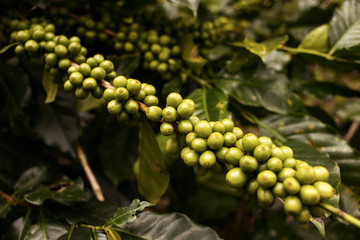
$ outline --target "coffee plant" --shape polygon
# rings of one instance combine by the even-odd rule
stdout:
[[[312,239],[356,239],[360,231],[360,156],[359,152],[360,92],[359,56],[360,0],[314,1],[239,0],[235,1],[165,0],[115,1],[23,0],[19,1],[1,1],[0,6],[0,124],[0,219],[1,239],[52,239],[56,240],[89,239]]]

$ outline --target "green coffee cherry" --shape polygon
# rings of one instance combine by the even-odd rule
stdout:
[[[85,63],[81,63],[79,66],[79,72],[85,77],[86,77],[90,76],[91,68],[89,64]]]
[[[56,46],[54,50],[55,53],[58,57],[63,58],[67,56],[68,52],[67,47],[61,44],[60,44],[56,45]],[[25,46],[26,48],[26,43]]]
[[[235,166],[238,166],[239,164],[240,159],[243,157],[243,152],[239,149],[235,147],[231,147],[229,148],[228,148],[226,153],[225,154],[225,158],[226,162],[227,162]]]
[[[85,81],[82,82],[82,86],[84,90],[90,91],[96,87],[97,86],[97,82],[94,78],[90,77],[83,80]]]
[[[321,181],[317,181],[319,182],[315,182],[313,185],[318,191],[320,195],[321,199],[321,201],[325,201],[331,198],[333,194],[333,188],[329,183]]]
[[[206,168],[210,168],[214,166],[216,162],[216,157],[213,151],[207,150],[208,151],[204,151],[200,156],[199,161],[200,166]]]
[[[286,178],[291,177],[295,177],[296,173],[296,171],[292,168],[288,168],[286,167],[282,169],[278,174],[278,178],[280,182],[283,182]]]
[[[309,222],[310,220],[311,215],[310,214],[309,208],[305,206],[304,205],[300,213],[294,216],[295,220],[300,224],[305,224]]]
[[[252,195],[256,194],[259,187],[259,185],[256,179],[253,179],[249,180],[246,186],[246,189],[248,193]]]
[[[92,77],[97,80],[99,81],[105,78],[106,74],[105,70],[103,68],[99,67],[96,67],[92,69],[90,74],[91,76]]]
[[[293,158],[294,154],[292,149],[290,147],[286,146],[284,146],[280,147],[280,148],[284,154],[285,155],[285,159],[288,158]]]
[[[303,207],[300,198],[296,196],[288,196],[285,198],[284,205],[284,209],[286,213],[293,216],[298,214],[301,212],[302,208]]]
[[[208,173],[208,169],[206,168],[200,167],[202,166],[196,165],[198,166],[194,166],[194,173],[198,176],[204,176]]]
[[[271,150],[271,157],[276,157],[280,159],[282,161],[283,161],[287,158],[286,157],[281,148],[277,147],[273,147]]]
[[[208,138],[207,143],[210,149],[217,150],[221,148],[223,146],[224,142],[224,137],[221,133],[217,132],[214,132],[210,134]]]
[[[219,121],[217,121],[217,123],[216,121],[212,127],[213,127],[213,132],[218,132],[222,134],[224,134],[226,129],[225,130],[225,126]]]
[[[301,186],[299,182],[298,182],[296,178],[292,177],[287,177],[283,182],[284,187],[287,193],[293,195],[297,194],[300,190]]]
[[[232,132],[233,132],[237,139],[238,140],[242,138],[243,136],[243,131],[238,127],[234,127]]]
[[[91,91],[91,93],[93,97],[98,99],[102,97],[103,95],[104,90],[100,86],[96,85],[95,88],[94,87]]]
[[[165,122],[161,124],[160,127],[160,133],[165,136],[169,136],[173,134],[174,132],[174,128],[172,124]]]
[[[260,162],[264,162],[269,159],[269,158],[271,154],[271,149],[268,145],[264,144],[259,144],[259,145],[255,147],[253,154],[254,157]]]
[[[129,93],[127,89],[123,87],[119,87],[114,90],[114,98],[119,101],[124,101],[128,100],[129,96]]]
[[[277,177],[275,173],[269,170],[267,170],[260,172],[257,176],[257,180],[259,184],[262,188],[269,188],[275,185],[277,181]]]
[[[325,167],[321,166],[315,166],[316,167],[313,167],[314,172],[315,170],[315,177],[317,181],[327,181],[329,177],[329,172]]]
[[[217,158],[220,162],[225,163],[226,161],[226,156],[225,158],[227,151],[228,153],[228,148],[226,147],[221,147],[220,149],[216,151],[216,156]],[[234,163],[236,160],[235,158]]]
[[[175,137],[171,137],[166,141],[165,148],[166,152],[171,155],[176,155],[180,153],[181,148],[179,140]]]
[[[283,167],[283,163],[279,158],[274,157],[270,158],[266,163],[267,165],[267,169],[268,169],[274,172],[279,172]]]
[[[113,79],[113,84],[115,88],[119,88],[121,87],[125,88],[127,85],[127,79],[126,77],[121,75],[122,76],[118,76]]]
[[[284,187],[284,184],[280,182],[277,182],[272,189],[272,191],[274,194],[275,195],[279,197],[283,198],[287,196],[287,193]]]
[[[259,142],[258,138],[255,134],[251,133],[246,133],[242,139],[242,144],[245,151],[249,152],[253,152],[256,147],[257,147]]]
[[[111,100],[107,105],[107,109],[110,114],[114,114],[115,115],[120,114],[123,108],[122,104],[117,101],[118,100]]]
[[[157,97],[152,95],[149,95],[145,97],[143,101],[145,105],[150,106],[157,106],[159,102],[159,101]]]
[[[239,188],[240,188],[245,185],[245,184],[247,181],[247,175],[238,167],[234,168],[233,168],[227,172],[226,177],[225,175],[226,182],[230,187]]]
[[[185,140],[187,145],[190,146],[191,146],[191,142],[196,138],[198,137],[196,133],[195,132],[191,132],[187,134]]]
[[[187,134],[193,131],[193,126],[189,120],[181,120],[178,124],[178,132],[181,134]]]
[[[264,208],[268,208],[272,206],[275,200],[275,198],[271,190],[264,188],[260,186],[259,187],[257,193],[258,204],[262,207]]]
[[[160,107],[156,106],[151,106],[147,109],[146,114],[146,116],[149,120],[157,122],[158,120],[159,122],[162,116],[162,109]]]
[[[315,205],[316,206],[312,206],[309,208],[311,215],[311,216],[316,217],[323,217],[321,216],[325,215],[325,210],[319,206]]]
[[[37,52],[39,48],[39,44],[35,41],[31,39],[29,41],[28,39],[25,43],[24,47],[27,52],[29,52],[33,53]]]
[[[73,86],[69,80],[67,80],[65,81],[63,86],[65,91],[70,91],[68,92],[75,91],[75,86]]]
[[[202,137],[203,138],[208,138],[209,136],[212,132],[212,128],[209,122],[205,121],[206,120],[201,120],[195,125],[194,129],[198,136]],[[181,107],[181,104],[180,105]]]
[[[262,136],[258,138],[259,144],[264,144],[268,146],[270,148],[271,148],[273,143],[272,142],[271,138],[264,136]]]
[[[305,166],[297,168],[296,173],[296,177],[301,184],[311,184],[316,181],[316,177],[314,169],[310,166]]]
[[[184,162],[187,166],[193,167],[197,165],[198,165],[199,161],[199,154],[197,153],[193,150],[189,148],[184,148],[181,153],[182,157],[182,158]]]
[[[129,79],[129,80],[126,87],[128,90],[131,96],[136,95],[140,92],[141,88],[141,82],[135,79]]]
[[[129,120],[130,118],[129,114],[125,111],[120,112],[122,113],[116,115],[117,120],[120,122],[125,122]]]
[[[234,127],[234,122],[230,119],[224,119],[220,122],[224,125],[225,129],[225,132],[232,132]]]
[[[186,102],[185,99],[177,108],[177,112],[179,116],[183,119],[187,119],[194,113],[195,109],[195,105],[193,101],[189,99],[188,98]],[[209,136],[211,133],[210,131]]]
[[[253,157],[248,155],[242,156],[239,162],[240,167],[243,171],[248,172],[252,172],[256,171],[258,167],[258,163],[256,159],[256,158]]]
[[[142,89],[145,91],[146,95],[154,95],[156,94],[156,90],[154,86],[149,84],[146,84]]]
[[[175,108],[170,106],[166,107],[165,107],[162,112],[163,117],[166,122],[170,122],[171,123],[176,121],[177,117],[177,112]]]
[[[109,102],[114,99],[114,96],[115,90],[111,88],[108,88],[104,90],[103,97],[106,102]]]
[[[300,190],[300,197],[303,203],[307,204],[308,205],[315,205],[320,202],[321,197],[318,191],[314,186],[310,185],[303,185]]]
[[[77,87],[75,90],[75,96],[80,99],[84,99],[88,96],[89,92],[85,90],[81,87]]]
[[[195,138],[191,143],[191,148],[195,151],[199,153],[201,153],[205,151],[205,149],[206,151],[208,146],[206,141],[202,138]]]
[[[286,158],[284,162],[283,161],[283,166],[286,167],[291,168],[295,168],[296,166],[296,159],[292,158]]]
[[[125,107],[126,112],[130,114],[134,114],[138,112],[139,111],[139,107],[137,102],[135,100],[131,99],[130,99],[128,100],[127,100],[124,107]]]
[[[112,73],[110,72],[114,71],[114,65],[111,61],[107,60],[105,60],[101,62],[99,66],[100,67],[104,69],[106,73],[107,74]],[[69,47],[71,45],[70,43]]]

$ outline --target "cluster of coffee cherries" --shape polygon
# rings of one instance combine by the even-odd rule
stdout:
[[[119,53],[133,53],[139,50],[139,51],[144,52],[147,48],[148,50],[148,46],[145,41],[146,41],[146,33],[143,29],[143,26],[136,22],[134,22],[130,24],[122,24],[119,28],[119,32],[115,33],[114,40],[114,49]]]
[[[67,91],[74,92],[76,97],[80,99],[84,99],[91,93],[93,97],[97,98],[101,98],[103,95],[103,89],[101,86],[101,81],[104,80],[110,81],[114,79],[118,74],[114,71],[114,65],[110,60],[105,60],[104,56],[100,54],[97,54],[92,57],[87,58],[86,61],[79,64],[73,64],[68,68],[67,72],[69,77],[64,83],[64,89]]]
[[[180,136],[185,136],[186,147],[182,148],[180,156],[186,165],[193,167],[196,174],[203,177],[208,171],[225,173],[225,180],[234,192],[255,195],[258,203],[263,209],[272,206],[276,196],[284,201],[284,209],[286,213],[294,217],[298,223],[308,223],[311,216],[318,217],[324,216],[324,210],[317,204],[329,200],[333,195],[334,189],[327,181],[329,177],[329,171],[323,166],[311,166],[305,162],[294,158],[293,150],[287,146],[277,147],[269,137],[264,136],[258,137],[252,133],[243,134],[241,129],[234,126],[234,122],[230,119],[225,119],[221,121],[211,122],[200,120],[194,116],[188,116],[180,120],[174,117],[169,121],[162,124],[160,129],[162,134],[171,137],[166,144],[166,150],[171,154],[177,154],[180,150],[180,146],[176,137],[172,136],[176,131]],[[175,116],[178,110],[168,108]],[[176,121],[176,130],[172,125]]]
[[[104,92],[103,97],[107,103],[107,109],[110,114],[116,115],[117,120],[133,126],[138,124],[137,120],[141,117],[141,111],[145,112],[148,111],[147,115],[150,120],[159,121],[160,117],[154,116],[158,112],[162,110],[157,106],[159,102],[157,97],[155,96],[156,90],[154,86],[146,83],[141,83],[138,79],[127,78],[121,75],[114,78],[112,82],[113,88],[106,88]]]
[[[87,49],[81,45],[80,38],[74,36],[70,38],[63,35],[54,35],[55,27],[53,24],[42,23],[44,24],[31,24],[28,29],[13,32],[12,37],[12,41],[20,43],[15,48],[15,53],[18,55],[26,55],[32,57],[34,57],[40,61],[45,61],[45,70],[49,72],[52,81],[56,83],[61,82],[62,78],[70,67],[72,63],[80,63],[85,61],[85,56],[87,53]]]
[[[167,34],[160,34],[154,29],[147,32],[146,43],[147,48],[143,48],[144,56],[144,60],[143,65],[145,69],[155,72],[158,72],[164,80],[171,79],[172,75],[180,69],[181,65],[181,60],[180,56],[181,52],[181,49],[174,38]]]
[[[82,16],[78,18],[78,25],[79,25],[76,30],[76,31],[79,36],[84,39],[85,42],[90,44],[94,43],[94,41],[98,40],[104,42],[108,40],[109,38],[108,34],[104,31],[106,27],[105,23],[102,21],[96,21],[96,22],[91,18],[87,16]]]

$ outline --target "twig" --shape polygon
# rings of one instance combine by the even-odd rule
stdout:
[[[345,212],[326,203],[319,203],[318,205],[324,209],[332,213],[341,218],[347,222],[354,225],[355,226],[359,228],[360,228],[360,220]]]
[[[350,142],[350,141],[356,132],[359,126],[359,122],[353,122],[349,128],[349,129],[345,136],[344,135],[344,139],[346,142]]]
[[[1,190],[0,191],[0,198],[2,198],[9,204],[15,206],[23,206],[27,207],[30,206],[28,203],[22,200],[18,200],[14,199],[14,197],[9,195]]]
[[[93,172],[88,163],[87,158],[80,144],[77,142],[76,146],[77,152],[78,157],[85,173],[89,181],[95,196],[97,199],[97,200],[102,202],[106,200],[105,199],[101,188]]]

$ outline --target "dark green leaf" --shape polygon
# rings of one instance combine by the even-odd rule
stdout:
[[[17,45],[20,43],[16,42],[14,43],[12,43],[6,46],[4,46],[4,47],[0,49],[0,54],[2,54],[12,47]]]
[[[298,47],[298,48],[303,49],[309,49],[318,51],[323,52],[327,52],[329,49],[329,26],[328,24],[324,24],[314,29],[309,33],[306,36],[302,41]]]
[[[95,98],[89,94],[90,95],[86,98],[81,100],[77,100],[76,103],[77,108],[79,112],[87,112],[91,110],[97,109],[103,107],[105,100],[102,98],[99,99]]]
[[[36,117],[34,121],[34,125],[33,130],[38,136],[42,138],[45,143],[50,146],[55,147],[62,151],[62,152],[69,153],[75,156],[75,147],[74,143],[78,135],[78,122],[77,113],[73,99],[71,95],[62,91],[59,92],[55,101],[49,104],[42,104],[37,107],[37,112]]]
[[[198,225],[193,222],[185,215],[178,213],[162,214],[158,214],[150,212],[144,212],[140,214],[136,222],[127,224],[123,227],[125,230],[140,236],[148,239],[161,240],[169,239],[186,240],[205,240],[222,239],[211,228]]]
[[[170,2],[178,4],[184,5],[189,8],[192,12],[195,18],[197,16],[197,12],[200,2],[200,0],[167,0]]]
[[[263,120],[264,123],[290,140],[296,140],[300,142],[306,143],[314,147],[322,153],[326,153],[331,159],[336,161],[340,168],[342,182],[350,186],[357,185],[360,181],[360,154],[351,148],[341,137],[337,132],[323,123],[316,119],[308,116],[303,117],[272,115]],[[323,161],[316,163],[320,165],[323,164],[331,163],[331,161]],[[266,135],[271,133],[264,130]],[[306,151],[302,151],[302,154],[306,154]],[[306,155],[300,157],[306,158]],[[301,154],[300,150],[297,154]]]
[[[226,118],[230,118],[231,114],[227,109],[228,105],[228,96],[221,91],[215,88],[208,89],[204,88],[202,89],[198,89],[192,92],[187,98],[191,99],[196,103],[194,115],[195,115],[201,119],[205,119],[208,121],[218,121]]]
[[[164,161],[164,157],[159,147],[154,133],[151,127],[147,121],[143,119],[140,125],[140,133],[139,156],[139,173],[137,177],[138,183],[138,188],[139,192],[143,195],[145,199],[152,203],[158,201],[165,192],[168,186],[169,182],[169,175],[165,166]]]
[[[125,128],[117,122],[116,122],[104,129],[103,137],[99,143],[99,150],[101,163],[105,174],[112,183],[117,186],[123,181],[127,179],[132,175],[132,171],[133,165],[138,155],[138,151],[137,150],[139,142],[138,135],[138,128]]]
[[[337,109],[335,113],[342,121],[349,121],[356,122],[360,122],[360,99],[355,99],[354,101],[346,103],[345,105]]]
[[[43,87],[46,93],[46,96],[45,103],[50,103],[54,101],[56,97],[59,84],[54,83],[51,79],[50,74],[48,71],[44,70],[43,75],[42,81]]]
[[[329,99],[335,96],[342,96],[349,97],[360,96],[360,92],[356,91],[353,90],[349,88],[342,84],[331,82],[308,81],[306,83],[305,81],[301,83],[300,90],[314,95],[319,98],[324,99]]]
[[[70,238],[65,238],[68,240],[92,240],[91,236],[91,232],[90,228],[88,228],[76,227],[72,233]]]
[[[110,226],[108,225],[113,225],[120,226],[126,223],[129,223],[134,221],[138,218],[137,217],[136,215],[138,211],[142,211],[147,207],[153,206],[154,205],[150,203],[145,201],[140,201],[139,199],[135,199],[128,207],[124,207],[120,208],[116,211],[114,215],[105,225]]]
[[[263,65],[261,65],[255,69],[250,69],[242,71],[238,74],[234,75],[223,74],[216,79],[215,83],[217,87],[221,89],[227,94],[242,104],[252,106],[261,106],[270,111],[281,113],[285,113],[289,110],[288,99],[288,80],[286,76],[282,74],[276,73]]]
[[[182,58],[185,62],[190,68],[193,71],[197,74],[200,74],[204,65],[207,63],[207,60],[203,58],[199,55],[199,51],[193,40],[193,38],[191,34],[185,34],[181,39]]]
[[[333,55],[336,51],[353,48],[360,45],[360,37],[359,33],[360,29],[360,2],[356,0],[345,0],[343,3],[341,8],[335,10],[333,17],[330,22],[329,37],[331,48],[329,52],[330,55]]]
[[[31,99],[32,95],[32,91],[30,87],[30,81],[28,76],[23,72],[21,68],[7,65],[1,63],[0,68],[0,122],[7,125],[19,127],[27,123],[28,118],[23,109],[27,106]],[[14,84],[14,79],[16,79],[16,84]]]
[[[226,66],[226,70],[231,74],[238,73],[241,69],[253,66],[253,65],[261,62],[261,61],[260,57],[246,49],[247,48],[240,48],[237,53],[234,54],[232,58]]]
[[[140,63],[141,58],[140,54],[133,54],[131,55],[122,55],[121,57],[117,58],[116,59],[116,71],[118,75],[123,75],[127,77],[131,77],[130,76],[138,67]]]
[[[17,182],[14,187],[17,192],[20,192],[25,193],[32,190],[33,189],[41,183],[46,177],[47,172],[47,168],[43,166],[44,167],[33,167],[26,170],[19,178]]]
[[[42,205],[44,201],[48,199],[59,200],[77,201],[81,201],[85,200],[84,184],[81,178],[79,178],[74,181],[65,177],[52,185],[48,186],[41,186],[32,192],[29,193],[24,196],[26,201],[32,204],[37,205]]]
[[[291,58],[291,55],[287,53],[280,51],[275,51],[277,50],[273,51],[268,55],[265,57],[264,62],[269,68],[274,70],[278,72],[283,71],[286,67],[286,65],[290,62]]]
[[[247,38],[244,41],[244,47],[250,51],[251,52],[257,55],[264,61],[265,57],[267,56],[273,51],[283,46],[286,41],[288,40],[288,36],[286,35],[284,36],[278,37],[273,39],[267,40],[263,42],[259,43]]]
[[[40,220],[38,224],[34,225],[31,226],[27,232],[27,233],[24,238],[24,240],[42,240],[46,239],[51,240],[55,240],[67,233],[67,229],[66,228],[62,223],[51,220],[46,219],[43,221]]]
[[[119,234],[115,231],[111,229],[105,229],[105,230],[107,237],[108,240],[121,240],[121,238]]]
[[[28,230],[31,225],[31,219],[29,218],[29,214],[27,214],[23,217],[21,217],[15,220],[7,230],[5,234],[3,235],[3,239],[12,239],[23,240]]]
[[[360,212],[358,206],[360,199],[359,195],[354,192],[349,188],[342,184],[341,184],[339,188],[341,197],[340,199],[339,206],[340,209],[350,214],[355,217],[360,218]]]

